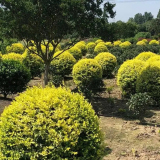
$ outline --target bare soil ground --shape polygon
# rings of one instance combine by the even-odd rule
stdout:
[[[126,104],[127,100],[123,99],[121,95],[121,92],[119,88],[116,84],[116,79],[107,79],[105,81],[108,87],[113,86],[113,91],[112,89],[110,96],[105,90],[101,92],[99,96],[95,96],[92,100],[93,107],[97,114],[100,118],[100,126],[104,134],[105,141],[106,145],[106,151],[108,154],[102,160],[160,160],[160,132],[159,134],[160,126],[160,108],[152,108],[152,110],[148,110],[145,116],[146,123],[143,125],[139,124],[139,120],[126,116],[126,108],[127,108]],[[4,108],[10,104],[11,102],[17,95],[11,95],[5,100],[1,94],[0,96],[0,114],[3,112]],[[44,85],[41,79],[36,78],[29,83],[29,87],[36,85]],[[73,87],[73,83],[71,79],[64,83],[69,87]]]

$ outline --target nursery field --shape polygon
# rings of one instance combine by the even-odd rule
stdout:
[[[126,107],[127,109],[126,103],[127,101],[121,97],[121,92],[119,88],[116,84],[116,78],[106,79],[104,80],[108,87],[112,85],[113,89],[109,95],[105,90],[100,93],[92,98],[91,102],[94,109],[96,113],[100,119],[100,126],[104,134],[105,141],[106,145],[106,156],[102,159],[107,160],[160,160],[160,136],[159,132],[160,122],[160,112],[157,108],[153,108],[147,111],[145,117],[146,122],[144,125],[140,125],[138,120],[130,117],[126,115]],[[2,113],[4,108],[9,105],[16,95],[10,96],[9,95],[7,99],[3,99],[1,94],[0,99],[0,112]],[[43,85],[43,80],[38,78],[34,78],[34,80],[31,80],[28,85],[30,87],[37,85]],[[72,90],[74,87],[73,82],[74,81],[70,80],[65,81],[65,85],[70,87]]]

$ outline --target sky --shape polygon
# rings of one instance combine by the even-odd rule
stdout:
[[[144,12],[151,12],[154,16],[154,18],[156,18],[159,10],[160,8],[160,0],[110,0],[111,3],[111,1],[116,3],[116,6],[114,7],[114,11],[116,11],[116,15],[114,19],[109,19],[109,22],[115,22],[119,20],[124,21],[122,22],[127,22],[130,17],[132,17],[133,18],[135,14],[140,13],[144,14]]]

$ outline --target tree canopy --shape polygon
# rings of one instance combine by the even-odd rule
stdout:
[[[8,24],[10,33],[15,38],[22,40],[24,39],[27,43],[32,40],[34,41],[37,48],[37,54],[43,59],[46,66],[45,72],[46,78],[45,85],[48,81],[47,79],[48,71],[47,71],[52,60],[55,49],[62,39],[67,38],[65,37],[70,37],[72,44],[81,39],[82,38],[92,36],[96,36],[97,32],[104,22],[103,14],[105,13],[108,17],[114,17],[113,6],[109,5],[109,2],[104,12],[102,8],[103,0],[24,0],[0,0],[1,8],[5,20],[2,18],[4,25]],[[47,40],[47,43],[45,43],[46,49],[46,53],[42,52],[41,44],[44,44],[44,40]],[[48,52],[49,43],[53,45],[53,52]]]

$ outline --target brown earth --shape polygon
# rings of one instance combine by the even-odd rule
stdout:
[[[160,126],[160,110],[157,108],[152,108],[152,110],[148,110],[145,116],[146,123],[143,125],[139,124],[139,120],[126,116],[126,108],[127,108],[126,104],[127,100],[123,99],[121,95],[121,92],[119,88],[116,84],[116,79],[106,79],[105,82],[107,87],[114,87],[110,94],[105,90],[98,95],[100,96],[95,96],[92,100],[92,104],[97,114],[100,118],[100,126],[103,132],[106,145],[106,153],[109,153],[102,160],[160,160],[160,132],[159,134]],[[0,114],[3,112],[4,108],[10,104],[18,94],[16,95],[10,95],[6,100],[0,94]],[[43,81],[38,78],[33,79],[35,80],[31,80],[28,86],[31,87],[35,85],[43,85]],[[73,84],[72,80],[67,80],[65,83],[66,86],[73,88]]]

